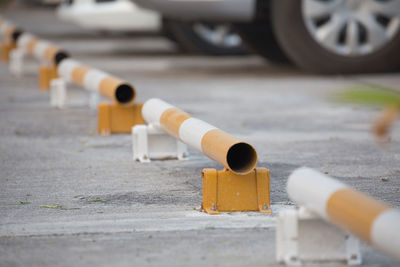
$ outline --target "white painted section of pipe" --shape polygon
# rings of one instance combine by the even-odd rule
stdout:
[[[182,123],[179,129],[179,136],[182,141],[188,145],[200,151],[202,151],[201,143],[202,141],[203,136],[209,131],[217,128],[205,122],[195,118],[189,118]]]
[[[148,124],[153,123],[159,123],[160,121],[161,116],[165,110],[170,109],[168,108],[173,108],[173,106],[161,100],[156,98],[153,98],[145,102],[142,108],[142,114],[145,120]]]
[[[77,61],[69,58],[67,59],[62,60],[58,66],[57,70],[58,74],[69,82],[73,82],[73,81],[71,76],[73,69],[80,65],[82,65]]]
[[[377,247],[384,251],[389,255],[396,259],[400,260],[400,210],[391,209],[386,211],[375,219],[371,232],[372,243]]]
[[[92,69],[88,71],[84,78],[83,84],[84,84],[85,89],[92,91],[98,91],[100,86],[101,81],[105,78],[110,76],[110,75],[102,71],[96,69]]]
[[[326,211],[326,204],[330,196],[336,191],[347,187],[346,185],[310,168],[303,167],[296,170],[290,175],[287,184],[287,192],[290,198],[300,205],[304,206],[315,212],[327,220],[328,218]]]
[[[43,60],[44,58],[45,51],[48,47],[52,46],[50,45],[52,44],[46,41],[40,41],[35,45],[33,53],[36,58],[40,60]]]
[[[28,33],[24,33],[18,38],[17,43],[17,47],[21,49],[25,52],[27,52],[27,46],[29,42],[35,38],[37,38],[33,35]]]

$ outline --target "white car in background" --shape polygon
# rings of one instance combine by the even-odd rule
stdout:
[[[157,12],[151,11],[140,7],[128,0],[69,0],[64,2],[58,7],[57,12],[60,19],[76,24],[86,29],[104,31],[119,31],[123,32],[138,31],[161,31],[161,18]]]

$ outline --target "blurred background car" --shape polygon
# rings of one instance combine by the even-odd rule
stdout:
[[[189,21],[182,22],[166,18],[162,19],[158,12],[152,11],[146,8],[142,8],[128,0],[69,0],[62,3],[59,7],[57,11],[59,18],[65,21],[71,22],[87,29],[101,31],[135,32],[140,31],[160,31],[168,38],[176,43],[183,51],[194,54],[231,55],[244,54],[245,50],[242,46],[241,38],[237,33],[233,32],[230,24],[212,24]]]
[[[193,54],[205,54],[218,56],[229,55],[242,55],[247,53],[240,36],[229,23],[202,22],[198,21],[186,21],[176,20],[164,17],[163,20],[163,27],[164,31],[169,38],[177,43],[183,51]]]
[[[135,31],[159,31],[161,28],[161,18],[158,13],[138,7],[136,4],[128,0],[69,0],[64,2],[58,7],[57,12],[58,15],[62,20],[74,23],[86,29],[102,31],[124,31],[128,32]]]
[[[22,1],[25,5],[36,6],[49,7],[53,7],[58,5],[64,0],[24,0]],[[3,2],[12,2],[12,0],[1,0],[0,3]]]
[[[301,68],[307,71],[330,74],[335,73],[357,73],[398,71],[400,67],[400,0],[243,0],[132,0],[139,5],[161,13],[167,26],[174,25],[174,37],[181,43],[189,42],[194,39],[183,29],[189,25],[195,25],[200,22],[204,25],[227,25],[231,22],[235,27],[233,31],[231,27],[223,32],[230,33],[239,32],[242,39],[253,49],[273,62],[284,63],[292,62]],[[231,40],[240,40],[236,37]]]
[[[247,50],[244,48],[242,40],[239,34],[232,27],[229,23],[218,23],[194,21],[183,21],[165,18],[163,20],[163,26],[164,30],[171,39],[178,43],[182,50],[194,54],[205,54],[218,56],[225,55],[242,55],[247,53]]]
[[[229,22],[236,16],[243,17],[252,15],[252,9],[248,4],[249,0],[232,0],[221,5],[220,1],[192,1],[186,0],[182,1],[132,0],[137,4],[145,8],[154,10],[162,14],[164,31],[169,38],[178,43],[182,50],[191,53],[199,54],[200,53],[214,55],[239,55],[248,53],[243,44],[241,36],[234,30]],[[221,14],[221,20],[218,18]],[[235,1],[234,5],[231,1]],[[247,7],[247,10],[242,9]]]

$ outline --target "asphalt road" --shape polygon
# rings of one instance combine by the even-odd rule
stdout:
[[[291,171],[300,166],[309,166],[329,174],[365,192],[394,206],[400,207],[400,128],[398,124],[392,132],[392,142],[384,146],[378,144],[370,132],[371,124],[379,110],[336,103],[331,101],[332,94],[348,87],[361,84],[376,84],[400,90],[399,74],[350,76],[319,76],[303,73],[293,68],[276,67],[256,56],[214,58],[180,54],[173,43],[157,35],[103,36],[85,31],[59,21],[50,10],[3,10],[3,15],[33,33],[53,41],[66,49],[78,60],[112,73],[133,83],[137,90],[139,102],[154,97],[159,97],[212,124],[253,144],[259,154],[259,166],[270,168],[273,212],[272,216],[255,213],[231,213],[213,216],[199,212],[202,197],[200,172],[204,168],[222,168],[194,150],[187,161],[156,161],[146,165],[132,161],[131,135],[116,135],[103,137],[96,134],[96,112],[80,104],[87,96],[77,88],[71,87],[71,106],[62,110],[50,108],[48,93],[38,91],[37,62],[27,59],[23,78],[16,78],[10,75],[6,64],[0,63],[0,266],[271,266],[275,265],[275,216],[278,210],[291,207],[285,191],[286,180]],[[362,248],[365,266],[397,266],[391,259],[363,244]]]

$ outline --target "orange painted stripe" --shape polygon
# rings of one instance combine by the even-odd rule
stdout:
[[[79,85],[83,86],[84,84],[83,85],[84,78],[88,71],[90,71],[90,68],[85,66],[79,66],[75,68],[74,68],[71,74],[71,77],[73,81]]]
[[[1,60],[4,61],[8,61],[9,59],[9,55],[11,50],[14,48],[15,44],[13,44],[8,41],[5,41],[0,43],[1,47]]]
[[[34,49],[36,45],[39,41],[39,39],[35,39],[37,38],[30,40],[27,45],[27,47],[28,53],[32,55],[34,53]]]
[[[47,48],[44,53],[44,57],[48,60],[54,60],[54,58],[57,53],[60,49],[58,47],[54,46],[51,46]]]
[[[43,65],[40,65],[39,68],[39,89],[42,91],[47,91],[50,87],[51,74],[50,70],[47,66]]]
[[[49,72],[50,72],[51,79],[56,79],[60,77],[58,73],[57,67],[54,65],[53,64],[50,68]]]
[[[333,193],[327,202],[326,209],[328,216],[334,223],[348,230],[368,242],[371,242],[371,230],[374,220],[383,212],[389,209],[388,206],[372,198],[354,190],[345,188]]]
[[[123,84],[124,82],[121,80],[114,77],[105,77],[100,83],[99,88],[99,92],[104,96],[110,99],[116,100],[115,99],[115,92],[119,85]]]
[[[162,114],[160,119],[160,123],[163,127],[163,129],[173,136],[178,139],[180,139],[179,134],[179,129],[181,125],[186,119],[191,118],[191,116],[183,111],[179,109],[175,108],[170,108],[165,111]]]
[[[225,166],[228,166],[227,157],[228,152],[231,147],[236,144],[241,142],[240,140],[225,132],[219,129],[214,129],[207,132],[203,137],[201,141],[202,152],[207,156]]]

